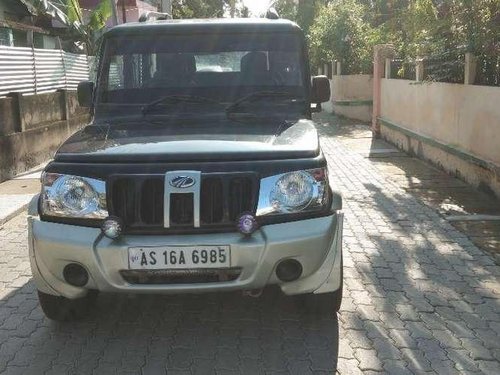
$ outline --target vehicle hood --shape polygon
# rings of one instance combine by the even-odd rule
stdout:
[[[130,162],[165,161],[184,161],[282,159],[316,157],[319,153],[319,143],[317,131],[312,120],[303,119],[296,121],[282,121],[238,122],[229,120],[213,122],[189,121],[160,124],[128,123],[111,123],[90,125],[74,134],[60,147],[55,156],[55,161],[72,162]]]

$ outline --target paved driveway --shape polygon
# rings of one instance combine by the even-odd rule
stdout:
[[[500,373],[500,268],[486,255],[436,213],[399,188],[365,159],[334,139],[334,127],[324,125],[322,142],[329,161],[333,185],[343,192],[345,199],[345,297],[340,315],[323,320],[302,316],[289,300],[269,289],[261,299],[243,298],[239,293],[178,297],[113,295],[99,298],[96,309],[85,321],[70,325],[55,324],[43,317],[31,282],[27,251],[25,218],[22,214],[0,228],[0,373],[11,374],[277,374],[330,374],[336,370],[342,374],[372,373],[409,374],[437,373],[444,374]]]

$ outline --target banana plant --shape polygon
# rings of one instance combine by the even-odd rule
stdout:
[[[83,18],[83,11],[78,0],[29,0],[33,5],[42,12],[51,16],[70,28],[72,31],[76,32],[80,40],[85,43],[86,48],[89,55],[95,54],[96,46],[96,41],[103,32],[106,22],[112,14],[112,0],[101,0],[95,8],[91,12],[88,17]]]

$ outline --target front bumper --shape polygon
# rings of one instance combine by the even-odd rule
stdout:
[[[250,237],[242,237],[239,233],[174,235],[125,235],[116,240],[112,240],[102,235],[101,229],[45,222],[34,215],[28,217],[29,233],[30,259],[34,281],[38,289],[45,293],[72,298],[82,297],[91,289],[108,292],[151,293],[196,293],[212,291],[219,291],[260,289],[270,284],[278,284],[284,293],[290,295],[308,293],[322,293],[336,291],[341,286],[341,266],[343,214],[338,212],[330,216],[286,223],[263,226]],[[232,281],[190,284],[131,284],[126,282],[119,272],[128,269],[128,248],[141,246],[196,245],[231,245],[231,267],[240,267],[242,271],[239,277]],[[303,268],[302,277],[291,282],[281,282],[275,274],[275,269],[280,260],[292,258],[300,262]],[[89,272],[89,281],[85,287],[75,287],[64,281],[63,270],[68,263],[79,263]]]

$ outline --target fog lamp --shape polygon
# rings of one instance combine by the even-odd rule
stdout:
[[[237,224],[238,229],[242,234],[246,235],[250,235],[258,228],[258,224],[255,218],[252,214],[247,213],[243,213],[240,217]]]
[[[63,276],[66,281],[70,284],[75,286],[82,287],[86,285],[89,279],[89,275],[85,268],[78,264],[74,263],[70,263],[64,267],[63,272]]]
[[[101,229],[104,235],[110,239],[114,239],[118,238],[121,234],[123,229],[123,224],[121,219],[117,217],[112,216],[107,218],[103,221],[103,223]]]

